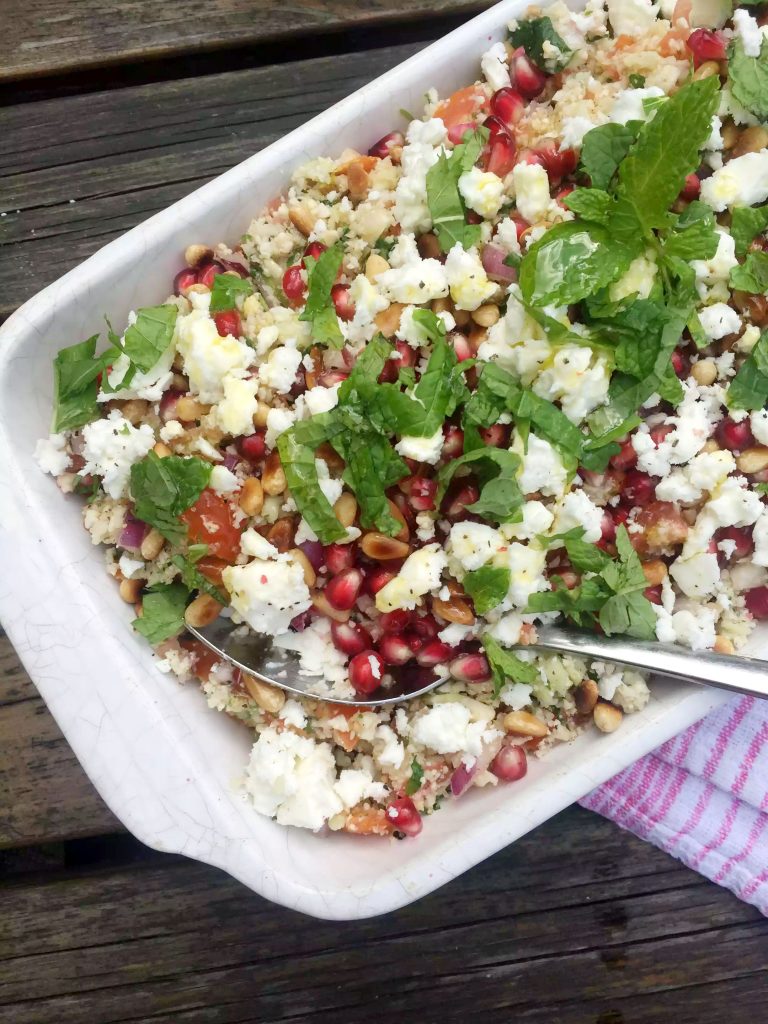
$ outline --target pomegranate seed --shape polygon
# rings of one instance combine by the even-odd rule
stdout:
[[[449,339],[454,349],[458,361],[461,362],[474,357],[474,352],[467,337],[459,331],[454,331],[449,334]]]
[[[393,611],[382,614],[379,621],[382,631],[387,634],[399,634],[405,631],[409,627],[414,616],[410,612],[403,609],[398,609]]]
[[[725,554],[716,547],[722,541],[732,541],[736,545],[731,555],[726,557],[728,561],[736,561],[748,557],[754,550],[754,543],[751,527],[728,527],[717,530],[714,537],[716,551],[721,557]]]
[[[381,372],[378,378],[378,383],[394,383],[398,377],[400,367],[398,359],[387,359]]]
[[[681,351],[676,349],[672,352],[671,359],[671,364],[676,375],[683,380],[687,379],[689,372],[689,360]]]
[[[768,619],[768,586],[759,586],[747,591],[744,596],[747,609],[754,618],[760,620]]]
[[[371,596],[375,596],[380,590],[396,576],[396,572],[382,567],[375,567],[367,573],[366,580],[366,589]]]
[[[444,428],[444,443],[442,451],[442,457],[446,460],[450,460],[463,454],[464,444],[464,432],[457,426],[449,425]]]
[[[162,420],[166,422],[172,419],[176,419],[176,405],[180,396],[179,392],[171,390],[164,392],[160,401],[159,413]]]
[[[409,631],[402,636],[406,644],[414,655],[420,651],[424,645],[425,641],[417,632]]]
[[[718,61],[726,58],[726,51],[724,41],[714,32],[705,28],[699,28],[692,32],[688,38],[687,45],[693,55],[695,69],[709,60]]]
[[[292,618],[289,624],[292,630],[297,633],[303,633],[312,620],[315,616],[315,608],[307,608],[306,612],[300,612]]]
[[[243,333],[242,325],[240,316],[237,310],[228,310],[216,313],[213,316],[218,333],[221,337],[230,336],[238,338],[242,337]]]
[[[329,574],[334,577],[337,576],[354,565],[355,557],[355,552],[352,544],[331,544],[324,549],[325,559],[325,563]]]
[[[316,261],[322,253],[326,251],[326,246],[318,241],[313,241],[308,244],[305,249],[303,255],[302,264],[306,267],[305,257],[310,257]]]
[[[299,548],[303,552],[314,569],[317,573],[324,564],[324,549],[322,544],[318,541],[311,541],[307,540],[299,544]]]
[[[346,380],[349,376],[349,372],[341,370],[329,370],[320,374],[317,381],[318,385],[329,388]]]
[[[406,343],[402,341],[395,341],[395,347],[399,358],[393,361],[400,367],[410,367],[415,365],[417,360],[417,352]]]
[[[601,523],[601,542],[608,544],[612,543],[615,539],[617,526],[612,516],[609,512],[604,512]]]
[[[439,640],[432,640],[422,647],[416,656],[416,660],[419,665],[431,667],[440,664],[446,663],[453,653],[453,649],[447,644]]]
[[[479,488],[475,485],[470,483],[459,486],[453,494],[449,491],[444,500],[442,508],[444,515],[448,518],[455,518],[461,515],[465,514],[467,506],[472,504],[479,499]]]
[[[505,87],[496,91],[491,98],[490,103],[491,112],[505,124],[509,126],[513,125],[519,121],[522,115],[525,104],[523,97],[515,90],[509,87]]]
[[[348,568],[338,575],[329,580],[324,590],[324,594],[331,605],[338,610],[343,611],[350,610],[355,604],[363,582],[363,574],[361,570],[356,568]]]
[[[402,147],[405,143],[404,135],[398,131],[394,131],[387,134],[377,141],[368,151],[368,155],[384,159],[389,155],[391,150],[396,147]]]
[[[335,284],[331,289],[331,297],[337,314],[339,318],[345,321],[349,321],[354,317],[355,311],[355,306],[350,296],[350,287],[345,284]]]
[[[684,186],[680,193],[679,199],[690,202],[697,199],[700,193],[701,185],[700,180],[697,174],[691,173],[686,177]]]
[[[527,772],[527,757],[524,749],[521,745],[504,744],[489,765],[489,771],[503,781],[513,782],[523,778]]]
[[[528,59],[521,47],[517,49],[512,58],[510,65],[511,77],[517,90],[524,99],[532,99],[538,96],[546,86],[547,76]]]
[[[216,276],[224,272],[225,267],[218,261],[213,261],[198,268],[198,282],[204,285],[210,289],[213,285],[213,281]]]
[[[618,470],[625,470],[633,468],[637,462],[637,454],[629,437],[621,443],[621,448],[620,452],[610,458],[610,463],[611,467]]]
[[[450,780],[450,786],[452,795],[458,797],[466,790],[477,771],[477,763],[468,769],[462,760],[454,771]]]
[[[500,118],[496,116],[489,116],[485,121],[483,125],[489,132],[489,141],[500,135],[512,139],[507,124]]]
[[[437,634],[440,628],[435,618],[431,614],[426,614],[419,617],[415,618],[411,625],[411,628],[414,634],[425,640],[433,639]]]
[[[503,179],[511,171],[515,164],[516,146],[510,136],[500,134],[492,137],[484,152],[484,162],[485,170]]]
[[[355,655],[351,660],[348,667],[350,682],[357,693],[363,695],[370,695],[380,687],[382,678],[384,674],[384,663],[381,657],[376,651],[369,649]]]
[[[393,634],[389,634],[382,637],[378,644],[378,651],[385,664],[391,666],[402,665],[411,659],[413,653],[410,646],[402,636]]]
[[[655,446],[659,447],[664,440],[674,429],[671,425],[661,425],[653,428],[650,432],[650,436]]]
[[[385,813],[389,822],[394,825],[396,830],[412,837],[419,835],[423,827],[423,821],[411,798],[403,795],[394,798],[388,806]]]
[[[487,428],[480,429],[479,433],[483,441],[486,446],[504,448],[508,447],[511,434],[511,425],[503,424],[495,424]]]
[[[293,265],[286,270],[283,276],[282,283],[283,292],[290,303],[295,306],[300,305],[304,300],[306,289],[306,283],[303,278],[301,265]]]
[[[653,604],[658,605],[662,604],[662,589],[661,585],[653,585],[655,586],[650,586],[644,589],[643,593],[647,600]]]
[[[339,622],[331,621],[331,635],[334,646],[345,655],[353,657],[370,648],[372,642],[369,634],[360,624],[349,622]]]
[[[638,470],[630,470],[625,476],[622,494],[622,501],[632,507],[637,506],[644,507],[651,501],[655,499],[655,484],[649,475]]]
[[[241,456],[251,462],[257,462],[263,458],[266,452],[266,448],[264,432],[258,431],[251,435],[239,438],[236,444],[238,450]]]
[[[733,452],[737,452],[754,445],[755,439],[748,418],[737,423],[729,415],[718,424],[716,435],[721,446]]]
[[[186,292],[189,287],[198,282],[198,271],[192,268],[185,268],[177,273],[174,279],[173,286],[174,294],[178,296]]]
[[[454,678],[464,682],[479,683],[488,681],[491,677],[490,667],[487,659],[484,654],[475,653],[461,655],[453,660],[449,666],[450,671]]]
[[[423,477],[412,477],[409,495],[412,507],[418,511],[426,511],[435,509],[435,498],[437,491],[437,480]]]
[[[555,142],[550,140],[530,152],[528,162],[540,163],[547,171],[548,176],[553,183],[559,182],[563,178],[574,172],[578,162],[578,153],[570,147],[560,151]]]
[[[447,132],[449,141],[454,145],[457,145],[461,143],[464,136],[468,131],[472,131],[475,126],[472,122],[462,122],[449,127]]]
[[[561,188],[557,193],[555,197],[556,202],[563,208],[567,208],[564,202],[565,198],[575,190],[574,186],[567,185]]]

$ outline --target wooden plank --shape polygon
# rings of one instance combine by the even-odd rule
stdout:
[[[46,842],[56,839],[112,832],[122,828],[95,791],[28,677],[6,637],[0,638],[0,847]]]
[[[115,237],[273,141],[420,49],[419,43],[348,55],[342,61],[335,57],[40,102],[0,109],[0,205],[0,260],[4,267],[0,317],[7,317],[15,307]],[[381,135],[391,126],[381,125]]]
[[[159,4],[154,0],[84,0],[63,5],[57,0],[39,0],[33,5],[20,0],[5,0],[3,7],[3,32],[0,36],[0,82],[87,69],[265,43],[356,29],[378,29],[442,15],[471,15],[491,5],[489,0],[335,0],[295,0],[288,2],[245,0],[208,0],[204,10],[196,11],[182,3]],[[290,59],[289,45],[280,55],[280,59]]]
[[[572,1024],[657,1024],[674,1019],[679,1024],[731,1021],[733,1008],[757,1021],[765,990],[768,924],[757,912],[639,840],[574,807],[492,859],[421,902],[383,918],[345,924],[318,922],[268,904],[215,869],[159,855],[117,869],[99,865],[19,876],[4,888],[0,949],[0,1020],[23,1024],[63,1024],[135,1022],[354,1021],[465,1021],[481,1013],[490,1021]]]

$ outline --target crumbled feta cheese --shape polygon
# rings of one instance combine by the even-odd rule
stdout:
[[[520,378],[523,385],[528,386],[551,355],[552,349],[541,326],[525,311],[518,284],[512,284],[509,288],[505,315],[490,327],[486,340],[479,346],[477,356],[480,361],[494,361]]]
[[[146,371],[136,371],[128,386],[123,389],[119,386],[130,368],[132,362],[125,353],[117,358],[107,376],[107,382],[112,390],[105,392],[100,389],[97,395],[97,400],[102,403],[117,400],[140,399],[152,402],[159,402],[170,383],[172,376],[172,364],[176,348],[172,342],[152,368]]]
[[[459,177],[458,188],[467,206],[485,218],[490,219],[496,216],[504,200],[504,183],[495,173],[483,171],[479,168],[474,166]]]
[[[686,465],[674,470],[657,484],[656,495],[659,500],[692,503],[700,499],[704,491],[711,492],[724,481],[728,474],[735,469],[735,459],[729,451],[720,450],[713,452],[702,452],[697,455]]]
[[[531,705],[532,701],[532,686],[521,683],[513,683],[505,686],[499,693],[499,700],[512,710],[520,710]]]
[[[269,560],[257,558],[243,566],[237,565],[227,567],[223,570],[222,579],[231,596],[232,607],[251,627],[255,632],[272,635],[286,631],[292,619],[310,606],[311,600],[301,565],[292,556],[285,554]]]
[[[764,510],[758,518],[753,529],[753,540],[755,548],[752,560],[753,564],[757,566],[768,566],[768,511]]]
[[[584,136],[595,127],[597,126],[595,122],[586,117],[579,115],[567,116],[563,118],[561,129],[562,137],[559,148],[562,150],[569,148],[580,148],[583,142]]]
[[[343,324],[342,328],[347,339],[357,344],[371,340],[376,331],[375,317],[389,306],[389,299],[382,294],[374,283],[370,282],[364,274],[359,274],[351,284],[349,294],[355,310],[352,320],[347,324]]]
[[[444,442],[444,435],[440,427],[434,435],[427,437],[405,436],[395,445],[395,450],[403,457],[413,459],[419,463],[436,464],[439,460]]]
[[[423,260],[418,257],[416,259],[397,267],[393,267],[376,276],[376,282],[382,292],[389,300],[414,305],[425,304],[437,298],[445,297],[448,293],[448,286],[445,269],[440,261],[431,258]]]
[[[302,355],[298,350],[287,345],[282,345],[272,350],[267,359],[259,368],[259,384],[270,388],[280,394],[287,394],[295,382],[296,374],[301,363]]]
[[[606,4],[608,17],[616,37],[624,35],[634,37],[643,36],[652,26],[656,20],[659,9],[658,3],[654,4],[649,0],[607,0]]]
[[[502,42],[496,42],[481,57],[481,67],[482,73],[494,92],[511,84],[506,47]]]
[[[641,426],[632,437],[632,444],[638,456],[638,469],[655,476],[664,477],[669,474],[671,466],[687,463],[697,454],[707,441],[715,425],[723,416],[719,398],[719,389],[697,387],[694,382],[682,382],[684,395],[675,415],[666,417],[665,424],[674,427],[657,445],[651,437],[647,427]]]
[[[382,782],[374,782],[371,773],[364,769],[342,769],[334,788],[346,808],[350,809],[367,799],[381,801],[385,799],[388,793],[387,787]]]
[[[615,690],[612,701],[626,713],[631,714],[641,711],[648,703],[650,699],[650,691],[646,681],[640,673],[624,670],[623,681]]]
[[[614,123],[625,125],[630,121],[646,121],[649,115],[645,111],[643,100],[664,97],[663,89],[655,86],[645,88],[626,89],[619,93],[613,105],[610,115],[610,120]],[[622,4],[627,0],[621,0]]]
[[[215,465],[212,470],[209,485],[215,492],[221,495],[225,495],[233,493],[240,485],[238,478],[228,469],[222,465]]]
[[[227,435],[236,436],[251,435],[254,431],[253,417],[258,407],[257,393],[259,382],[256,378],[244,378],[244,371],[237,371],[228,375],[222,380],[223,397],[214,407],[212,414],[213,423]]]
[[[335,697],[345,698],[354,696],[354,691],[349,681],[346,656],[336,648],[332,641],[330,620],[324,618],[316,618],[304,631],[283,633],[276,636],[273,641],[276,647],[296,652],[300,660],[300,675],[324,681],[331,695]]]
[[[715,254],[710,260],[694,260],[690,262],[696,276],[699,293],[703,294],[706,286],[712,286],[722,282],[727,282],[731,270],[739,264],[735,254],[735,242],[732,236],[723,230],[719,230],[718,246]]]
[[[602,533],[603,510],[594,504],[582,489],[573,489],[563,498],[555,518],[554,531],[556,535],[581,526],[584,530],[583,540],[590,543],[600,540]]]
[[[449,252],[445,264],[445,277],[450,289],[450,293],[457,309],[464,310],[475,310],[490,298],[496,291],[497,285],[488,279],[476,248],[465,250],[458,241]]]
[[[476,570],[493,559],[496,554],[507,546],[507,542],[498,530],[485,524],[468,521],[453,524],[446,542],[446,551],[449,567],[454,576],[460,578],[467,572]]]
[[[405,756],[404,746],[390,726],[382,723],[376,728],[375,738],[377,746],[376,760],[382,765],[395,768],[401,767]],[[379,750],[377,744],[382,744]]]
[[[429,337],[426,329],[413,315],[416,310],[415,306],[409,305],[402,311],[398,328],[396,332],[396,337],[415,349],[420,349],[429,343]],[[449,312],[443,310],[438,316],[447,332],[455,328],[455,320]]]
[[[82,454],[86,461],[80,472],[84,475],[90,473],[101,477],[103,490],[114,499],[122,497],[126,492],[132,465],[145,457],[155,444],[155,437],[151,426],[145,423],[136,428],[117,411],[113,410],[107,418],[97,420],[85,426],[82,433],[84,444]]]
[[[711,649],[715,641],[715,615],[711,609],[705,606],[697,605],[671,613],[662,606],[654,605],[654,610],[657,616],[656,633],[659,640],[666,643],[678,643],[697,651]]]
[[[750,426],[755,439],[762,445],[768,445],[768,410],[763,409],[750,413]]]
[[[687,559],[679,558],[672,563],[669,571],[672,578],[684,594],[693,598],[702,598],[714,593],[718,587],[720,579],[720,573],[717,556],[710,553],[700,552]]]
[[[70,457],[66,451],[66,434],[51,434],[48,438],[38,440],[35,447],[34,457],[42,471],[57,476],[63,473],[69,465]]]
[[[546,169],[538,164],[521,163],[515,165],[512,171],[512,182],[518,214],[531,224],[536,224],[545,219],[547,214],[551,207],[550,185]]]
[[[381,612],[391,611],[401,608],[410,609],[415,608],[418,601],[422,596],[439,587],[441,575],[447,564],[446,554],[438,543],[434,543],[417,550],[408,557],[397,575],[378,591],[375,598],[376,608]]]
[[[412,724],[411,737],[413,743],[429,748],[439,754],[457,753],[463,751],[475,757],[480,756],[484,744],[499,738],[501,734],[496,730],[489,729],[485,721],[472,721],[472,713],[464,704],[457,702],[447,702],[438,704],[419,714]]]
[[[763,36],[757,21],[747,10],[741,8],[734,11],[732,18],[734,27],[743,44],[744,54],[749,57],[760,57]]]
[[[711,176],[701,182],[701,199],[718,213],[736,205],[749,206],[764,202],[768,197],[768,149],[763,149],[759,152],[749,153],[731,160],[719,170],[715,170]]]
[[[542,371],[532,385],[533,391],[541,397],[560,402],[563,412],[573,423],[579,423],[591,412],[606,401],[611,372],[603,355],[594,356],[589,346],[563,345],[556,352],[551,365]]]
[[[123,577],[127,579],[132,579],[141,575],[145,569],[145,564],[143,560],[134,558],[124,552],[120,557],[118,561],[118,567]]]
[[[433,118],[425,122],[414,120],[409,126],[401,157],[402,173],[395,190],[395,216],[404,232],[422,233],[431,229],[432,221],[427,203],[426,188],[426,176],[429,169],[437,160],[443,149],[441,144],[446,140],[447,132],[444,123],[439,119]]]
[[[305,405],[310,415],[314,416],[332,410],[338,403],[338,393],[341,383],[326,387],[318,385],[305,392],[303,396]]]
[[[714,341],[722,338],[729,334],[737,333],[741,328],[741,320],[737,312],[725,303],[717,302],[700,310],[698,315],[703,330],[710,340]]]
[[[612,701],[615,693],[617,689],[623,680],[623,670],[615,664],[595,661],[591,664],[590,669],[597,678],[599,696],[605,700]]]
[[[546,552],[530,546],[513,542],[508,545],[506,552],[506,562],[510,572],[510,586],[503,607],[513,606],[519,608],[525,608],[532,593],[549,589],[549,582],[543,575],[546,564]]]
[[[278,437],[292,426],[297,416],[293,410],[286,408],[280,408],[272,407],[267,414],[265,441],[267,448],[273,448]]]
[[[560,496],[566,487],[567,472],[558,453],[549,442],[532,433],[528,435],[525,445],[516,431],[511,449],[520,456],[522,463],[518,475],[518,482],[524,495],[538,492],[546,496]]]
[[[297,701],[289,698],[284,704],[278,716],[281,720],[297,729],[304,729],[307,724],[307,718],[301,704]]]
[[[686,539],[681,556],[686,559],[701,551],[706,551],[710,541],[717,529],[724,527],[741,527],[754,525],[764,508],[759,495],[748,489],[746,479],[742,477],[728,477],[712,494],[709,501],[704,505]]]
[[[264,537],[255,529],[250,528],[241,535],[240,547],[243,554],[256,558],[263,559],[277,558],[278,550]]]
[[[168,420],[161,428],[159,432],[159,436],[161,440],[167,443],[179,438],[185,433],[185,429],[181,422],[177,420]]]
[[[554,515],[542,502],[535,500],[525,502],[522,508],[522,522],[504,524],[499,528],[503,536],[510,539],[531,540],[537,535],[546,533],[550,528],[554,520]]]
[[[193,307],[190,313],[177,318],[175,336],[176,348],[183,358],[184,372],[189,379],[190,389],[202,402],[211,403],[218,402],[223,396],[223,380],[231,371],[247,369],[254,361],[255,353],[248,345],[229,335],[220,337],[215,322],[209,315],[210,293],[193,293],[189,296]]]
[[[644,256],[640,256],[633,260],[624,275],[609,288],[609,297],[612,302],[618,302],[625,298],[634,295],[641,299],[648,298],[655,282],[657,267],[655,261]]]

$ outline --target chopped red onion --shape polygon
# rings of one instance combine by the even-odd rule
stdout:
[[[491,279],[502,282],[510,283],[517,280],[517,272],[516,268],[508,266],[504,263],[507,253],[495,245],[487,244],[482,248],[481,257],[482,264],[487,274]]]
[[[143,541],[149,530],[149,526],[144,522],[135,518],[131,513],[127,513],[125,519],[123,528],[118,541],[120,547],[129,550],[139,550]]]
[[[454,771],[451,777],[450,784],[451,791],[454,796],[458,796],[462,794],[469,785],[477,770],[477,762],[475,761],[470,769],[468,768],[463,760]]]

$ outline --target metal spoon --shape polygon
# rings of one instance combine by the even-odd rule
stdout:
[[[666,676],[761,697],[768,697],[768,664],[762,660],[703,652],[696,652],[670,645],[619,638],[610,638],[552,626],[537,627],[538,643],[527,648],[584,656],[627,665]],[[402,702],[431,691],[445,681],[445,677],[436,677],[425,685],[414,684],[407,671],[396,678],[395,685],[382,691],[380,696],[341,698],[322,693],[325,684],[320,678],[299,673],[299,657],[292,651],[273,646],[271,637],[242,631],[227,618],[220,618],[202,629],[186,628],[221,657],[264,682],[277,686],[293,694],[336,703],[363,706],[379,706]]]

